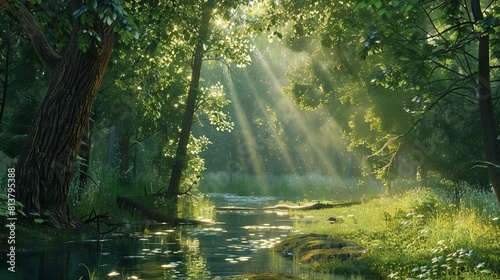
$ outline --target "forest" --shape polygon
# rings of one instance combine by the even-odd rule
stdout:
[[[271,203],[287,210],[292,233],[327,234],[347,240],[350,256],[329,252],[327,258],[317,252],[312,263],[307,256],[294,255],[291,263],[276,271],[268,269],[278,279],[336,279],[333,275],[356,276],[356,279],[496,279],[500,277],[500,3],[495,0],[0,0],[0,213],[6,225],[0,235],[2,258],[10,277],[16,266],[21,272],[13,279],[172,279],[168,273],[185,264],[187,275],[181,279],[213,279],[209,257],[202,258],[204,240],[195,236],[204,230],[221,237],[220,232],[230,231],[229,222],[221,222],[223,216],[232,213],[243,219],[248,211],[266,216]],[[111,236],[144,239],[161,224],[169,226],[157,231],[157,237],[175,235],[172,240],[186,252],[180,260],[152,268],[158,275],[145,276],[146,270],[101,271],[102,264],[76,256],[64,261],[66,267],[55,276],[40,268],[47,265],[37,261],[38,274],[31,274],[29,265],[40,257],[24,262],[21,247],[55,248],[62,240],[103,240]],[[305,275],[286,266],[305,267],[319,276]],[[222,230],[205,225],[229,224]],[[217,199],[240,198],[244,203]],[[238,262],[232,253],[225,262]],[[104,248],[88,249],[103,254]],[[235,267],[233,275],[244,275]],[[239,264],[249,260],[240,255]],[[204,269],[193,271],[196,264]]]

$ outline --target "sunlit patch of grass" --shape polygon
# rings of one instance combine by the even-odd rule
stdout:
[[[308,215],[314,216],[317,222],[297,222],[294,227],[304,232],[324,233],[351,240],[368,249],[366,257],[360,261],[360,267],[365,267],[361,272],[358,268],[357,273],[375,275],[380,277],[405,278],[439,277],[489,279],[499,278],[500,257],[498,253],[500,249],[500,226],[495,218],[500,216],[500,212],[498,208],[486,212],[474,207],[463,207],[459,209],[447,202],[430,189],[417,189],[398,196],[384,196],[353,207],[310,211]],[[316,265],[316,269],[338,272],[347,270],[340,262],[332,262],[328,264]],[[484,204],[495,203],[493,195],[483,195]],[[336,217],[339,222],[331,223],[327,221],[327,217]],[[298,217],[304,213],[295,212]]]

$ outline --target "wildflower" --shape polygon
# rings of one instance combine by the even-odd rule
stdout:
[[[436,257],[432,259],[432,263],[442,262],[446,259],[442,256],[438,256],[440,257]]]
[[[391,278],[398,279],[401,277],[397,276],[399,272],[394,272],[396,273],[392,273],[387,277]]]
[[[470,253],[469,252],[469,250],[467,249],[462,249],[458,251],[460,252],[459,253],[463,255],[464,254]]]

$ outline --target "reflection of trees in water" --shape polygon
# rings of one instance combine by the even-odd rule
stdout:
[[[185,256],[186,273],[188,277],[194,277],[196,280],[203,276],[209,276],[210,272],[207,270],[207,266],[206,259],[200,255],[200,241],[196,238],[189,238],[189,237],[181,240],[181,246]]]

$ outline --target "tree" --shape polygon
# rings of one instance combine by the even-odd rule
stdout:
[[[167,193],[171,195],[178,195],[181,184],[182,173],[186,169],[188,161],[188,146],[191,136],[191,129],[196,113],[200,106],[200,99],[202,91],[200,87],[201,71],[204,59],[218,60],[227,64],[233,62],[237,65],[242,66],[249,62],[248,49],[248,41],[229,26],[223,23],[228,19],[235,18],[237,21],[244,17],[238,9],[238,5],[245,5],[247,2],[231,1],[222,1],[210,0],[200,4],[201,16],[196,22],[198,22],[197,33],[194,37],[194,47],[192,61],[192,70],[189,87],[185,104],[184,112],[174,160]],[[225,115],[213,111],[210,117],[225,123]],[[216,16],[213,11],[220,9],[215,25],[211,25],[211,19]],[[212,90],[217,89],[212,87]]]
[[[47,4],[49,9],[58,7],[61,11],[53,11],[52,16],[61,16],[56,20],[65,21],[71,26],[70,30],[60,29],[61,34],[70,34],[70,37],[60,36],[55,44],[51,44],[44,34],[43,25],[24,4],[16,1],[3,0],[0,6],[21,24],[31,41],[38,57],[51,76],[50,82],[31,132],[30,132],[16,167],[16,176],[18,188],[17,199],[24,205],[26,213],[42,213],[49,211],[49,223],[56,228],[73,227],[79,226],[79,221],[72,214],[68,206],[68,194],[79,146],[88,122],[92,105],[95,99],[110,59],[115,40],[115,32],[119,31],[123,40],[132,37],[127,33],[131,28],[127,22],[126,15],[121,1],[68,1],[64,5],[48,1],[41,4]],[[68,18],[68,12],[74,16]]]
[[[189,88],[184,115],[182,122],[178,145],[174,163],[167,192],[170,194],[174,195],[179,194],[182,172],[185,168],[188,145],[194,116],[199,92],[199,84],[201,76],[201,70],[204,51],[204,46],[205,42],[208,38],[209,27],[209,23],[212,16],[212,12],[215,7],[215,1],[207,1],[203,7],[201,20],[198,33],[199,38],[197,39],[193,57],[193,61],[191,78],[191,82]]]
[[[493,88],[498,88],[498,80],[490,80],[490,71],[498,72],[498,67],[489,63],[497,63],[499,54],[494,50],[499,41],[495,31],[498,27],[499,7],[495,1],[488,1],[483,10],[479,1],[407,1],[359,1],[358,7],[371,11],[377,16],[379,25],[373,28],[375,37],[366,39],[365,53],[373,54],[388,46],[401,58],[395,64],[399,69],[396,73],[400,78],[412,84],[419,83],[425,85],[424,98],[428,104],[423,113],[428,114],[437,102],[451,95],[461,96],[464,102],[478,106],[483,137],[485,158],[491,185],[500,204],[500,173],[498,169],[499,155],[497,137],[497,128],[492,100]],[[381,42],[375,48],[373,41]],[[490,49],[490,41],[494,47]],[[440,89],[433,93],[432,89]]]
[[[489,15],[477,23],[473,22],[470,6],[454,1],[362,1],[342,3],[293,1],[287,5],[278,5],[270,9],[269,16],[274,36],[296,51],[314,50],[305,63],[287,74],[292,84],[284,89],[300,106],[312,108],[325,107],[330,108],[332,116],[341,126],[344,137],[350,140],[352,147],[368,148],[373,154],[368,160],[378,175],[388,183],[397,176],[418,176],[425,185],[429,171],[455,181],[466,180],[471,183],[481,182],[477,173],[470,171],[479,159],[476,147],[479,124],[460,128],[474,118],[462,118],[462,113],[470,112],[474,80],[477,74],[472,68],[477,65],[474,54],[476,39],[484,37],[496,24],[494,5],[488,5]],[[456,161],[466,161],[462,164],[448,164]],[[463,176],[467,172],[472,176]]]

